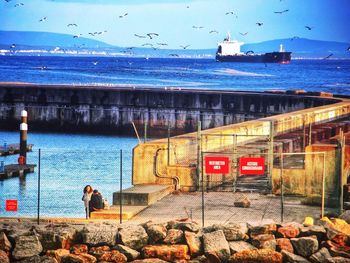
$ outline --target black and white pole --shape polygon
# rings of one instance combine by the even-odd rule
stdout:
[[[20,136],[20,155],[18,159],[18,163],[21,164],[26,164],[27,143],[27,134],[28,130],[27,117],[27,111],[23,110],[22,109],[21,113]]]

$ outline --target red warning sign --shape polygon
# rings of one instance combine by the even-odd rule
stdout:
[[[229,157],[221,156],[206,156],[205,159],[205,169],[207,174],[225,174],[229,173]]]
[[[265,170],[265,164],[264,166],[265,160],[263,157],[241,157],[240,160],[240,173],[244,175],[260,175],[264,174]]]
[[[18,204],[17,200],[6,200],[6,211],[9,212],[16,212],[18,209]]]

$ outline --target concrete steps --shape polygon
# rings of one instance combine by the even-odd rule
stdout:
[[[146,208],[148,207],[146,206],[124,206],[123,204],[122,209],[122,213],[120,213],[120,206],[111,206],[109,210],[104,209],[99,211],[92,212],[91,215],[90,219],[96,219],[115,220],[120,220],[120,217],[122,217],[122,221],[126,221],[129,220],[137,214]]]
[[[264,176],[258,175],[260,176],[242,176],[238,177],[236,183],[235,188],[236,192],[250,192],[263,193],[267,193],[271,190],[269,188],[267,176],[262,175]]]

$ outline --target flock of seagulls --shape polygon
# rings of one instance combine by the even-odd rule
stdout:
[[[135,33],[134,36],[140,39],[147,39],[152,40],[160,36],[159,34],[154,32],[143,34],[139,34]],[[155,50],[161,47],[168,46],[168,43],[162,42],[154,43],[145,43],[140,46],[145,47],[149,47]],[[88,32],[88,35],[91,35],[93,37],[105,34],[107,30],[102,31]],[[280,11],[273,11],[274,14],[282,15],[290,11],[289,9],[285,9]],[[236,18],[239,16],[233,11],[228,11],[224,14],[228,16],[230,15]],[[205,28],[204,26],[200,25],[193,25],[191,29],[197,30],[201,30]],[[130,14],[127,12],[123,13],[116,17],[119,19],[125,18]],[[67,27],[78,28],[78,24],[74,23],[70,23],[66,25]],[[303,26],[309,31],[313,30],[316,27],[308,25]],[[209,34],[219,34],[219,30],[213,29],[209,31]],[[126,53],[130,53],[133,47],[128,47],[122,52]],[[265,23],[261,21],[255,23],[258,27],[262,27]],[[180,45],[179,47],[185,50],[192,45]],[[84,35],[80,33],[73,35],[73,38],[79,38]],[[248,35],[248,32],[237,32],[243,37]],[[15,3],[14,7],[24,6],[24,3]],[[46,16],[37,21],[42,22],[48,21]],[[301,38],[297,36],[293,36],[290,40],[292,41]],[[13,44],[9,47],[12,49],[16,49],[16,44]],[[323,59],[327,59],[334,55],[332,53],[327,56]],[[176,57],[180,56],[177,54],[169,54],[169,56]],[[246,52],[246,54],[252,54],[255,52],[251,50]],[[3,0],[8,3],[13,0]],[[188,9],[191,7],[187,4],[186,8]],[[83,47],[84,45],[83,43],[78,47]],[[350,51],[350,45],[347,49],[347,51]]]

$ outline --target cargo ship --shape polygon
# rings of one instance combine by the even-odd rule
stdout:
[[[240,51],[240,46],[244,44],[243,42],[239,42],[236,40],[231,40],[229,33],[223,42],[218,43],[218,48],[216,54],[216,61],[223,62],[239,62],[262,63],[277,63],[286,64],[290,63],[291,57],[291,52],[285,52],[285,51],[282,45],[280,45],[280,50],[278,51],[262,54],[256,54],[252,51],[247,51],[249,52],[244,53]]]

